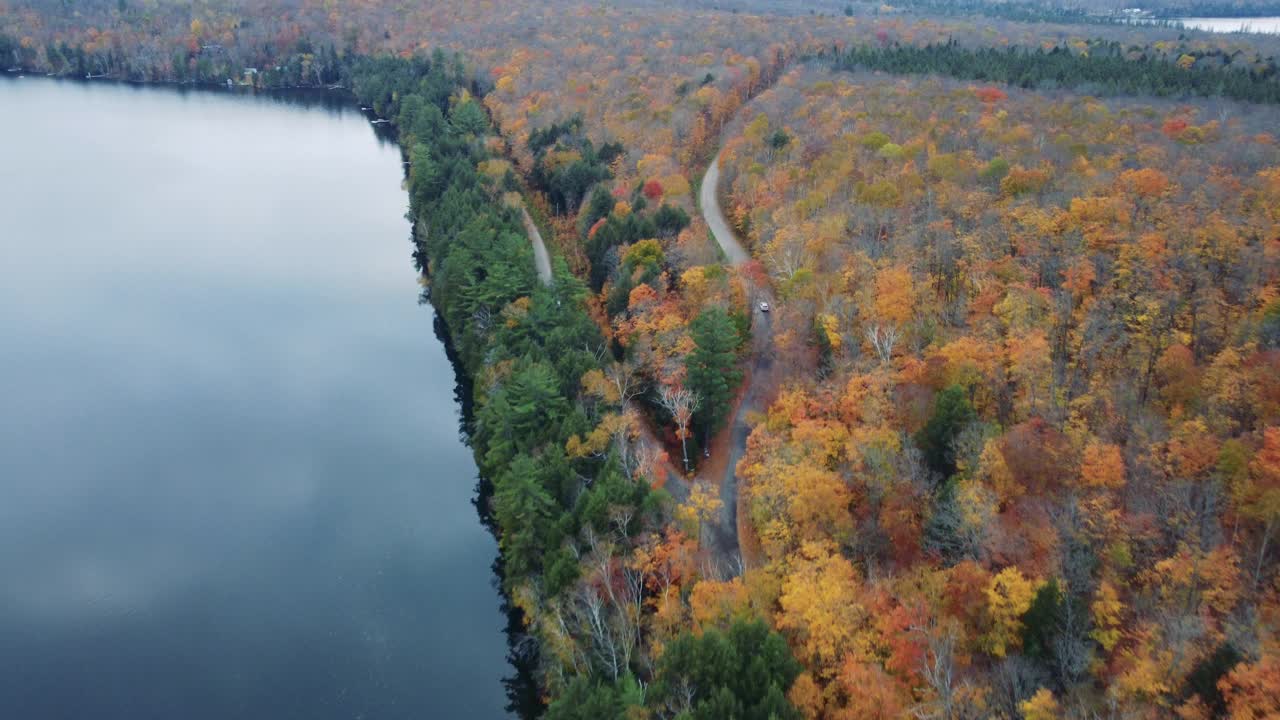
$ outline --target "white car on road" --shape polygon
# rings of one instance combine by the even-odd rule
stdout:
[[[759,304],[759,309],[763,312],[769,312],[771,308],[770,307],[769,303],[765,301],[761,301]]]

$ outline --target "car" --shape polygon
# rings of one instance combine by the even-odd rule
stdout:
[[[769,312],[771,308],[770,307],[769,303],[765,301],[761,301],[759,304],[759,309],[763,312]]]

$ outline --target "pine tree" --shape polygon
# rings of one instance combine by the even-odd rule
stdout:
[[[688,385],[702,400],[694,421],[704,432],[714,433],[724,425],[733,395],[743,378],[742,373],[736,366],[735,350],[739,343],[739,332],[724,308],[714,307],[703,311],[691,324],[691,331],[696,347],[687,359]]]
[[[950,386],[938,394],[933,415],[922,429],[916,433],[915,440],[930,468],[941,475],[945,480],[956,472],[955,454],[952,445],[955,438],[974,417],[975,413],[966,396],[966,391],[961,386]]]

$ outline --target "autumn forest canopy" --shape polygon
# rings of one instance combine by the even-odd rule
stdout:
[[[501,543],[503,590],[522,614],[527,641],[512,651],[535,671],[547,718],[951,718],[1280,718],[1280,50],[1280,36],[1210,33],[1116,21],[1111,4],[786,2],[390,2],[386,0],[0,0],[0,68],[78,78],[243,86],[344,88],[394,126],[404,155],[416,260],[473,394],[468,433],[488,489],[481,501]],[[1155,17],[1272,12],[1266,0],[1170,0],[1145,8]],[[536,274],[531,225],[550,246],[552,281]],[[734,259],[711,205],[750,258]],[[714,160],[719,183],[702,185]]]

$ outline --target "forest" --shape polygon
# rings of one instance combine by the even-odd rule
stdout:
[[[1274,59],[1243,59],[1243,70],[1232,67],[1237,56],[1219,52],[1183,54],[1173,63],[1138,52],[1125,53],[1118,43],[1091,42],[1078,53],[1065,46],[1055,46],[1046,52],[1043,48],[967,49],[953,43],[920,47],[854,47],[837,57],[837,68],[879,70],[896,74],[935,74],[967,80],[1000,82],[1027,89],[1077,88],[1096,95],[1148,95],[1164,97],[1218,96],[1258,103],[1280,103],[1280,76]]]
[[[782,579],[776,621],[800,639],[806,670],[792,696],[812,717],[892,717],[918,704],[921,683],[960,716],[1057,717],[1110,707],[1121,716],[1246,717],[1243,684],[1273,682],[1275,666],[1242,662],[1244,645],[1264,659],[1275,628],[1275,578],[1267,579],[1275,522],[1269,459],[1274,451],[1280,354],[1273,340],[1277,274],[1277,162],[1272,111],[1246,106],[1208,108],[1150,100],[1079,99],[985,85],[837,72],[816,65],[795,69],[753,103],[723,155],[734,218],[773,278],[791,334],[777,351],[813,368],[813,377],[785,388],[753,433],[742,465],[760,567]],[[811,573],[845,589],[840,597],[788,601]],[[873,677],[881,695],[861,698],[854,690]],[[874,705],[899,709],[874,716]]]
[[[1101,22],[1090,5],[1042,15],[1039,4],[976,3],[962,14],[921,4],[813,3],[812,14],[765,0],[728,3],[484,3],[117,1],[10,0],[0,7],[0,63],[30,72],[136,81],[347,88],[395,126],[405,159],[417,262],[471,384],[470,440],[490,491],[485,504],[502,548],[503,589],[523,616],[548,718],[1259,718],[1280,716],[1280,184],[1280,40]],[[753,259],[731,264],[704,216],[699,183],[713,159],[720,165],[719,202]],[[554,281],[539,282],[524,222],[526,212],[552,246]],[[735,464],[735,418],[750,426]]]

